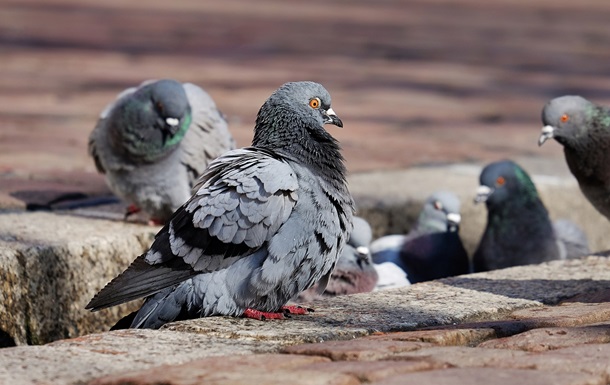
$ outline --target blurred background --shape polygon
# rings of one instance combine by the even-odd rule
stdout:
[[[345,129],[329,129],[342,143],[350,172],[356,172],[455,162],[483,163],[505,157],[551,166],[569,176],[560,145],[552,142],[539,149],[536,142],[541,128],[540,109],[549,98],[574,92],[599,103],[610,103],[610,3],[606,0],[375,0],[294,1],[278,0],[169,1],[73,0],[1,0],[0,5],[0,197],[6,202],[27,191],[80,189],[84,192],[106,190],[87,153],[87,138],[104,106],[121,90],[150,78],[173,78],[198,84],[209,92],[226,116],[239,146],[249,145],[256,112],[269,94],[285,81],[312,80],[323,83],[333,96],[333,107],[345,124]]]

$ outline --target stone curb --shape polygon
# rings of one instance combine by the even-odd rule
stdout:
[[[608,377],[610,366],[606,358],[610,345],[606,343],[610,322],[610,308],[604,302],[610,295],[610,260],[593,256],[578,260],[564,261],[493,271],[414,285],[408,288],[325,299],[315,304],[316,313],[283,321],[259,321],[227,317],[213,317],[170,324],[161,330],[127,330],[93,334],[40,346],[22,346],[0,350],[0,373],[0,382],[72,384],[92,381],[96,384],[134,384],[249,383],[254,380],[272,384],[281,382],[333,384],[392,383],[417,380],[426,383],[441,383],[451,376],[447,368],[460,369],[454,373],[457,383],[484,383],[485,377],[503,384],[507,375],[528,383],[541,383],[543,377],[561,384],[598,384]]]

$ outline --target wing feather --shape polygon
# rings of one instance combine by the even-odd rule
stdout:
[[[196,194],[177,211],[157,235],[149,251],[137,259],[125,272],[114,279],[92,299],[87,308],[97,310],[141,297],[148,296],[200,273],[210,272],[225,268],[240,259],[263,247],[287,220],[296,204],[298,181],[290,165],[266,151],[250,148],[233,151],[214,161],[201,179]],[[279,179],[271,182],[270,178]]]

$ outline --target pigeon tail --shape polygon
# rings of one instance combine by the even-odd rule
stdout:
[[[139,257],[120,275],[115,278],[109,283],[97,294],[94,297],[85,308],[94,311],[124,303],[133,300],[153,294],[163,289],[176,284],[198,274],[180,259],[174,259],[172,264],[162,265],[149,265],[145,260],[145,254]]]

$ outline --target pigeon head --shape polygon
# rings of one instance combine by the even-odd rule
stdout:
[[[323,128],[324,124],[333,124],[342,128],[343,124],[331,108],[331,97],[327,90],[320,84],[308,81],[285,83],[271,95],[259,110],[256,122],[253,145],[264,147],[268,146],[276,148],[298,144],[307,148],[311,141],[326,143],[335,141]]]
[[[536,188],[528,174],[518,165],[509,159],[488,164],[482,171],[480,178],[480,183],[475,200],[475,203],[485,202],[489,209],[501,206],[510,201],[518,200],[527,201],[539,201],[538,194]]]
[[[555,138],[560,144],[570,146],[577,143],[579,139],[587,134],[587,121],[596,113],[597,107],[587,100],[579,96],[573,96],[569,95],[551,99],[545,106],[542,111],[542,119],[544,126],[538,141],[539,146],[543,145],[549,138]],[[609,121],[607,125],[610,125]]]
[[[114,144],[128,153],[133,158],[139,159],[145,162],[152,162],[162,157],[172,149],[177,147],[187,131],[191,123],[191,108],[182,84],[176,81],[167,79],[143,84],[136,91],[121,98],[112,112],[110,117]]]
[[[174,137],[181,131],[185,132],[190,122],[190,115],[191,111],[188,99],[181,83],[168,79],[155,82],[150,85],[150,98],[157,116],[157,127],[161,129],[170,139]]]
[[[458,231],[461,219],[460,212],[460,200],[454,193],[447,191],[437,191],[430,196],[426,201],[418,219],[417,225],[417,229],[426,232],[447,232]]]

